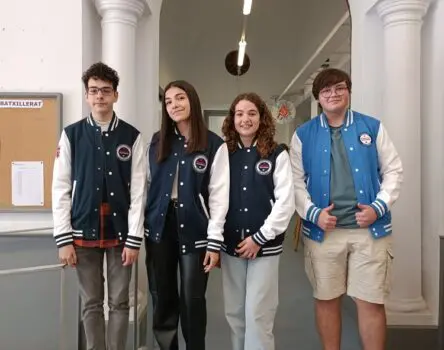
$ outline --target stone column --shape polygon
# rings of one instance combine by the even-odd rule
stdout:
[[[420,104],[421,100],[421,68],[420,64],[421,54],[421,32],[422,20],[427,11],[430,0],[381,0],[376,3],[376,10],[384,25],[383,37],[384,41],[383,52],[383,113],[381,117],[402,159],[404,170],[404,181],[400,197],[393,209],[394,246],[393,285],[392,292],[387,306],[388,312],[404,314],[426,312],[426,305],[422,295],[421,222],[422,215],[421,200],[421,116]]]
[[[98,12],[102,18],[102,58],[103,62],[116,69],[120,76],[119,93],[119,100],[115,107],[116,113],[123,119],[138,127],[136,99],[136,32],[138,20],[142,15],[147,5],[145,1],[141,0],[95,0],[95,4]]]

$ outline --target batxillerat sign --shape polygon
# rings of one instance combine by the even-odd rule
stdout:
[[[43,106],[43,101],[41,100],[18,100],[4,99],[0,99],[0,108],[42,108]]]

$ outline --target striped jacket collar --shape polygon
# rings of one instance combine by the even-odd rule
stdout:
[[[350,109],[348,109],[347,112],[345,123],[345,127],[349,127],[354,121],[353,111]],[[328,128],[329,127],[327,119],[324,113],[323,112],[320,116],[320,121],[321,127],[326,128]]]
[[[257,143],[257,142],[256,138],[253,143],[250,147],[245,147],[240,139],[238,142],[238,147],[239,149],[248,148],[256,147]]]
[[[115,130],[119,122],[119,118],[117,117],[115,112],[113,112],[113,116],[109,126],[108,131],[112,131]],[[92,114],[89,114],[87,118],[86,119],[88,124],[92,126],[97,127],[97,125],[93,118],[92,119]]]
[[[182,138],[184,139],[187,144],[190,141],[188,140],[187,140],[185,136],[181,133],[176,124],[174,126],[174,135],[180,140]]]

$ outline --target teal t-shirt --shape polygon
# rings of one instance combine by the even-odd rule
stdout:
[[[330,181],[330,203],[334,203],[334,207],[330,214],[337,217],[337,227],[348,228],[358,228],[355,216],[359,209],[357,207],[357,199],[352,174],[341,133],[341,127],[330,127],[331,133],[331,158]]]

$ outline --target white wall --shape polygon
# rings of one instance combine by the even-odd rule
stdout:
[[[222,131],[222,128],[225,117],[219,117],[215,116],[211,117],[210,115],[208,122],[208,128],[215,133],[221,137],[224,138]]]
[[[63,94],[63,121],[65,125],[78,120],[82,115],[82,88],[81,84],[82,62],[82,1],[39,0],[1,1],[0,21],[1,25],[0,38],[2,45],[0,52],[0,92],[58,92]],[[15,348],[19,349],[36,348],[52,350],[57,348],[58,336],[62,331],[58,316],[61,311],[59,306],[60,272],[54,271],[37,274],[30,274],[19,278],[3,276],[1,283],[3,307],[0,314],[9,316],[2,318],[2,348]],[[52,264],[56,262],[57,252],[51,236],[16,237],[1,237],[3,250],[0,254],[4,259],[0,264],[3,268],[14,268]],[[74,331],[78,325],[78,301],[75,277],[72,270],[68,270],[62,283],[65,291],[63,308],[65,316],[64,326],[71,331],[65,333],[64,344],[67,349],[77,349],[77,333]],[[0,231],[53,226],[51,214],[0,213]],[[22,303],[18,305],[15,300],[32,300],[28,307]],[[30,292],[35,294],[29,299]],[[43,313],[47,319],[41,318]],[[31,287],[32,291],[25,289]]]
[[[351,108],[367,114],[375,116],[383,120],[383,95],[381,88],[384,77],[381,73],[383,66],[383,41],[379,39],[383,37],[383,28],[381,20],[378,16],[374,8],[369,12],[366,11],[377,1],[375,0],[369,1],[350,1],[352,28],[353,32],[352,37],[352,57],[351,61],[352,83],[352,95]],[[352,24],[360,22],[358,26]]]
[[[102,42],[101,19],[97,12],[93,1],[89,0],[82,0],[82,71],[87,70],[89,66],[101,60],[102,52]],[[78,117],[86,116],[90,111],[85,99],[83,97],[82,110],[82,115]],[[79,85],[81,80],[79,75],[78,80]]]
[[[290,123],[281,124],[277,123],[276,124],[276,131],[275,138],[276,142],[281,143],[289,144],[289,136],[290,130],[289,132],[290,127]]]
[[[152,15],[145,13],[143,17],[139,20],[136,37],[136,61],[137,106],[137,125],[147,142],[151,139],[153,133],[159,129],[159,103],[158,98],[159,76],[159,39],[158,30],[160,13],[160,3],[152,9]]]
[[[442,77],[444,77],[444,42],[442,38],[444,31],[444,0],[436,0],[431,6],[425,19],[422,34],[423,45],[422,64],[422,104],[421,108],[422,130],[422,195],[423,211],[422,230],[423,294],[436,322],[438,315],[438,305],[439,281],[438,277],[439,267],[439,235],[444,234],[443,197],[444,199],[443,183],[444,165],[442,157],[444,146],[443,134],[444,126],[444,87],[442,83]]]
[[[23,0],[21,1],[2,1],[2,9],[0,13],[0,22],[3,28],[0,34],[2,45],[0,52],[0,91],[9,92],[59,92],[63,94],[63,120],[65,125],[77,120],[82,114],[82,87],[80,81],[82,70],[82,1],[41,0]],[[51,214],[14,214],[0,213],[0,231],[11,229],[17,229],[52,226]]]

